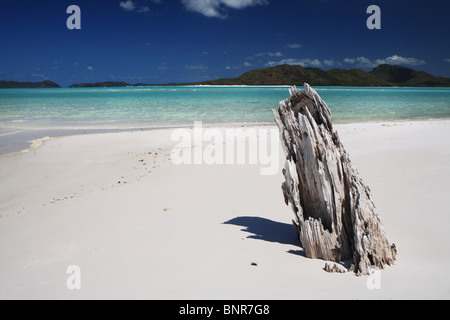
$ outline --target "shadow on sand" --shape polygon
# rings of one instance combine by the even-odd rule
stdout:
[[[287,250],[288,253],[304,256],[304,250],[300,247],[300,243],[297,238],[295,230],[291,224],[282,223],[263,218],[245,216],[247,217],[237,217],[223,223],[225,224],[243,227],[242,231],[252,234],[246,237],[248,238],[289,245],[293,245],[299,248],[299,250]]]

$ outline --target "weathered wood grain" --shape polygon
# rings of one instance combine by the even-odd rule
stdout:
[[[283,173],[285,178],[282,188],[286,204],[290,204],[295,214],[294,226],[307,257],[335,261],[342,261],[353,259],[352,269],[359,275],[370,274],[372,266],[381,269],[394,263],[397,254],[396,247],[388,242],[385,232],[370,195],[370,191],[359,176],[333,127],[330,110],[314,89],[305,83],[304,90],[297,90],[294,86],[290,90],[291,98],[281,102],[278,110],[274,111],[275,120],[280,130],[280,137],[286,157],[285,167]]]

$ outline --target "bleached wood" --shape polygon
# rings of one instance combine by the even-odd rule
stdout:
[[[315,90],[305,83],[304,90],[300,91],[293,86],[290,90],[291,98],[281,102],[278,110],[274,112],[275,120],[280,130],[280,137],[286,157],[285,167],[283,173],[285,178],[282,188],[286,204],[290,204],[295,214],[294,226],[307,257],[335,261],[342,261],[353,259],[353,270],[360,275],[370,274],[372,265],[380,269],[395,262],[397,250],[394,245],[389,244],[385,232],[370,195],[370,190],[363,182],[340,141],[337,131],[333,130],[332,117],[328,107]]]

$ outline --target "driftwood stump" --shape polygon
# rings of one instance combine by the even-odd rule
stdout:
[[[307,257],[339,262],[353,259],[352,270],[359,275],[366,275],[372,272],[372,266],[382,270],[385,265],[393,265],[397,253],[395,245],[389,243],[371,197],[369,188],[365,185],[352,165],[348,155],[340,141],[337,131],[334,132],[330,110],[314,89],[305,83],[304,91],[297,90],[294,86],[290,90],[291,98],[281,102],[278,111],[274,110],[275,120],[280,130],[280,137],[286,157],[285,167],[283,171],[285,179],[282,188],[286,204],[290,203],[296,218],[293,223],[299,239]]]

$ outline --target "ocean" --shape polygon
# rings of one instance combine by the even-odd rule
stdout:
[[[161,126],[191,125],[195,120],[210,124],[221,123],[266,123],[273,122],[272,109],[278,108],[279,101],[286,99],[289,95],[288,87],[149,87],[133,88],[69,88],[47,89],[0,89],[0,127],[3,131],[9,129],[17,130],[51,128],[65,129],[104,128],[143,128]],[[414,120],[450,118],[450,88],[386,88],[318,87],[317,91],[330,108],[335,123],[400,120]]]
[[[0,137],[31,131],[60,130],[60,132],[74,130],[102,130],[186,126],[192,126],[195,121],[201,121],[205,124],[213,124],[274,123],[272,109],[278,108],[279,102],[289,97],[288,87],[178,87],[83,88],[27,89],[0,89]],[[450,119],[450,88],[378,88],[356,87],[314,87],[330,108],[334,123],[438,119]]]

